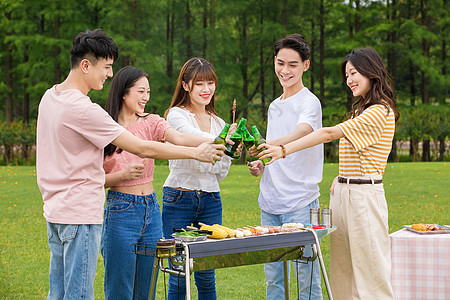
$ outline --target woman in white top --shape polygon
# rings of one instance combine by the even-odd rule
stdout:
[[[162,217],[164,238],[170,238],[174,228],[184,228],[188,226],[197,226],[201,222],[209,225],[222,223],[222,207],[219,183],[227,174],[231,164],[231,159],[225,155],[221,160],[214,164],[204,163],[189,159],[179,160],[169,160],[170,173],[164,184],[163,195],[163,204]],[[173,128],[183,133],[193,134],[205,137],[217,137],[226,124],[217,114],[214,107],[214,95],[217,83],[217,79],[212,65],[203,58],[192,58],[184,64],[179,75],[175,92],[170,106],[166,113],[166,119]],[[198,288],[198,299],[216,299],[215,270],[195,271],[195,283]],[[186,290],[184,277],[170,275],[168,299],[185,299]]]

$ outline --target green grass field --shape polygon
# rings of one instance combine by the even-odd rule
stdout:
[[[0,299],[45,299],[48,291],[48,278],[49,250],[47,245],[45,220],[42,214],[42,199],[36,184],[36,172],[34,167],[0,167],[0,209],[1,213],[0,234]],[[389,163],[383,180],[388,201],[390,233],[401,229],[402,225],[421,222],[427,223],[450,224],[450,175],[448,163],[433,163]],[[223,224],[230,227],[238,227],[254,224],[259,224],[260,216],[257,200],[259,191],[259,180],[248,173],[246,166],[233,165],[226,179],[221,183],[223,204]],[[254,265],[217,270],[216,275],[218,299],[265,299],[265,283],[263,265]],[[320,185],[322,194],[320,200],[322,207],[327,207],[329,200],[329,188],[332,180],[337,174],[338,164],[325,164],[324,169],[324,178]],[[168,174],[168,168],[165,164],[156,167],[154,184],[159,200],[162,196],[162,185]],[[103,299],[103,263],[101,255],[98,262],[97,275],[95,285],[96,299]],[[164,280],[168,281],[168,276],[160,273],[157,290],[157,299],[164,299]],[[322,249],[325,262],[329,264],[329,237],[322,239]],[[294,280],[291,280],[291,298],[296,300]]]

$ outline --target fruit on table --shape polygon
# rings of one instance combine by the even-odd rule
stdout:
[[[418,224],[413,224],[411,225],[411,229],[418,231],[432,231],[445,230],[449,230],[443,227],[441,228],[436,224],[424,224],[420,223]]]
[[[426,226],[423,224],[413,224],[412,226],[411,224],[411,229],[419,231],[426,231]]]

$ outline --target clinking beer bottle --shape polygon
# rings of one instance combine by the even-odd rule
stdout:
[[[221,144],[227,146],[226,139],[226,137],[228,133],[230,126],[230,124],[226,123],[220,134],[215,139],[213,143],[216,144]],[[218,160],[214,159],[215,162]]]
[[[228,133],[230,126],[231,125],[227,123],[224,127],[219,135],[219,136],[216,137],[213,143],[216,144],[221,144],[226,146],[227,145],[226,141],[226,137]]]
[[[257,128],[255,124],[254,126],[251,127],[255,141],[255,147],[258,148],[258,146],[266,142],[264,138],[263,139]],[[272,159],[270,158],[266,158],[262,160],[263,165],[264,165],[269,161]],[[267,149],[263,147],[262,149],[257,149],[258,153],[263,152],[261,151],[265,150]]]
[[[233,158],[240,158],[240,154],[239,156],[236,155],[236,151],[240,143],[242,143],[243,138],[242,134],[243,126],[244,128],[247,120],[244,118],[242,118],[239,123],[235,131],[231,134],[230,138],[234,143],[234,145],[227,144],[225,152],[227,155]]]
[[[253,161],[257,159],[257,158],[250,156],[250,154],[248,152],[249,149],[255,145],[255,139],[250,133],[245,126],[243,129],[243,142],[247,151],[247,161]]]

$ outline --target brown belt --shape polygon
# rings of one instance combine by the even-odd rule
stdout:
[[[380,179],[375,180],[365,179],[350,179],[342,177],[338,177],[338,182],[341,183],[346,183],[348,182],[350,184],[378,184],[382,183],[382,180]]]

